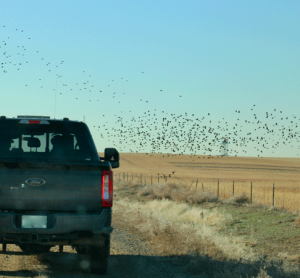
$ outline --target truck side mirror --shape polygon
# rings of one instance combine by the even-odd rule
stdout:
[[[104,152],[104,160],[107,161],[111,163],[112,168],[118,168],[119,166],[119,161],[120,159],[118,151],[114,148],[106,148]]]

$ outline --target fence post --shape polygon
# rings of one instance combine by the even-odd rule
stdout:
[[[274,201],[275,197],[274,199],[275,195],[275,185],[273,182],[273,196],[272,205],[274,208]]]
[[[142,172],[141,175],[141,184],[143,181],[142,176]]]
[[[197,177],[196,184],[196,192],[197,190],[198,178]]]
[[[152,173],[151,175],[151,186],[152,184]]]
[[[232,194],[234,197],[234,180],[233,183],[233,190]]]
[[[158,184],[159,182],[159,173],[158,175]]]
[[[250,202],[252,202],[252,183],[251,181],[250,192]]]
[[[127,173],[127,183],[128,181],[128,171]]]
[[[125,181],[125,172],[123,172],[123,181]]]
[[[217,197],[219,197],[219,180],[218,178],[217,189]]]
[[[294,201],[293,212],[295,209],[295,194],[296,196],[295,192],[296,194],[295,189],[294,187],[294,195],[293,193],[294,197]]]
[[[204,186],[202,182],[202,190],[204,193]]]

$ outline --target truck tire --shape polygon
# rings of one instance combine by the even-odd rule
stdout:
[[[91,246],[89,255],[90,257],[91,272],[92,274],[105,275],[107,271],[110,257],[110,237],[109,235],[106,239],[105,237],[104,244],[101,246]]]

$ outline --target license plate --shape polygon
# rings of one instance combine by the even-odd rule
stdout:
[[[22,222],[21,227],[24,228],[47,228],[47,216],[40,216],[26,215],[22,215]]]

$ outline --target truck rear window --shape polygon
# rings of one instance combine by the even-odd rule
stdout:
[[[48,124],[28,124],[20,123],[20,120],[8,120],[0,121],[0,158],[20,158],[54,160],[67,160],[92,161],[92,152],[90,147],[88,138],[89,132],[84,124],[73,122],[63,122],[49,121]]]

